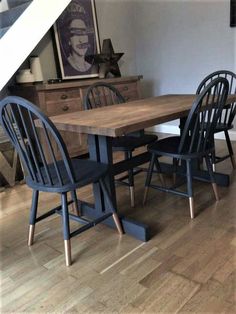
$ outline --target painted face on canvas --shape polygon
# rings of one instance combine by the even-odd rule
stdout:
[[[72,48],[73,52],[80,56],[84,56],[86,53],[88,49],[88,36],[86,30],[86,26],[83,20],[81,19],[75,19],[71,22],[70,27],[70,31],[71,35],[70,40],[70,44]]]

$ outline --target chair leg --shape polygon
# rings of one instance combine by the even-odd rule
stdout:
[[[113,213],[113,219],[114,221],[119,234],[121,235],[125,234],[124,233],[122,226],[120,222],[120,220],[117,214],[118,213]]]
[[[130,192],[130,197],[131,207],[134,207],[135,206],[134,193],[134,180],[133,169],[129,169],[128,172],[128,180]],[[132,158],[132,152],[125,152],[125,158],[126,160]]]
[[[175,186],[176,182],[176,178],[177,168],[179,163],[179,159],[175,158],[173,158],[173,183]]]
[[[110,208],[113,213],[113,219],[115,223],[117,229],[120,235],[122,235],[124,232],[119,218],[116,211],[113,206],[111,198],[105,183],[103,179],[100,179],[99,182],[101,188],[104,195],[105,199],[107,202],[107,204]]]
[[[69,217],[67,201],[67,194],[62,192],[61,197],[62,211],[63,229],[64,244],[65,254],[66,266],[70,266],[72,261],[71,258],[71,249],[70,236]]]
[[[76,213],[77,216],[80,216],[80,214],[78,202],[77,195],[75,190],[74,190],[72,191],[71,192],[71,197],[73,201],[72,206],[73,212]]]
[[[157,155],[155,158],[154,164],[155,162],[155,166],[159,175],[162,186],[165,187],[165,181],[161,168]]]
[[[38,203],[39,191],[35,190],[33,190],[32,200],[30,216],[29,228],[28,239],[28,246],[31,246],[33,244],[34,240],[35,223],[36,221],[37,211]]]
[[[215,161],[212,165],[213,172],[216,172],[216,164]]]
[[[234,154],[230,139],[228,131],[227,130],[223,133],[225,133],[225,136],[228,149],[231,161],[233,168],[234,169],[236,169],[236,165],[235,161]]]
[[[206,156],[205,158],[208,172],[210,177],[210,182],[211,180],[213,190],[215,195],[216,201],[219,201],[220,199],[217,185],[215,181],[214,174],[211,162],[209,156]]]
[[[194,219],[194,201],[193,197],[189,197],[189,201],[190,211],[190,215],[191,219]]]
[[[187,160],[186,162],[187,170],[187,190],[189,198],[190,214],[191,219],[195,218],[194,217],[194,202],[193,195],[192,178],[192,173],[191,164],[191,160]]]
[[[152,154],[150,163],[148,169],[145,183],[145,187],[143,201],[143,205],[145,205],[147,199],[148,191],[152,177],[153,170],[155,162],[156,157],[155,154]]]
[[[213,138],[214,151],[213,149],[213,153],[212,151],[211,155],[212,166],[213,172],[216,172],[216,157],[215,146],[215,142]]]

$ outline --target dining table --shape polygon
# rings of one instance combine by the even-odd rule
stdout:
[[[124,172],[129,169],[138,167],[146,163],[150,160],[150,155],[147,150],[135,155],[128,160],[123,160],[116,162],[113,161],[112,143],[112,138],[129,134],[129,133],[139,131],[153,126],[171,121],[176,119],[180,119],[180,134],[184,127],[185,121],[194,101],[198,97],[194,94],[171,94],[142,99],[125,103],[93,109],[85,111],[80,111],[49,117],[59,130],[88,134],[88,142],[89,158],[98,162],[107,164],[109,168],[109,174],[106,179],[113,205],[120,217],[123,227],[125,233],[129,234],[142,241],[147,241],[151,238],[150,228],[148,225],[120,214],[117,206],[115,184],[115,176]],[[94,205],[84,202],[80,202],[82,214],[92,218],[97,218],[106,211],[106,202],[97,183],[93,185],[94,194]],[[230,175],[223,173],[215,172],[216,183],[221,186],[228,186],[230,183]],[[196,166],[193,170],[193,177],[199,180],[208,181],[208,172]],[[163,172],[171,172],[172,164],[162,163],[161,166]],[[236,94],[227,96],[227,105],[236,101]],[[106,223],[111,226],[113,225],[112,219],[107,219]],[[180,165],[179,171],[185,171],[183,165]]]

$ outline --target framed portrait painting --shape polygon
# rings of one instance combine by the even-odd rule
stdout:
[[[88,63],[85,59],[85,55],[92,55],[100,52],[100,47],[97,24],[95,6],[94,0],[72,0],[70,3],[57,20],[54,25],[54,30],[56,42],[56,45],[61,73],[62,79],[78,79],[96,77],[98,76],[98,65]]]
[[[232,27],[236,27],[236,0],[231,0],[230,3],[230,26]]]

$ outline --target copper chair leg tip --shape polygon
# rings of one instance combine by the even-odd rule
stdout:
[[[67,267],[71,266],[72,263],[71,260],[66,260],[66,265]]]
[[[71,253],[71,245],[70,240],[64,240],[65,255],[66,265],[66,266],[70,266],[72,264]]]
[[[119,234],[120,235],[122,236],[124,234],[124,230],[123,229],[119,218],[117,214],[115,213],[113,213],[113,219],[114,221]]]
[[[219,197],[218,187],[216,183],[212,183],[212,185],[215,196],[217,202],[220,201],[220,195]]]
[[[190,215],[191,219],[194,219],[195,215],[194,214],[194,204],[193,197],[189,197],[189,201],[190,211]]]
[[[33,245],[34,239],[34,237],[35,225],[29,225],[29,229],[28,240],[28,246],[29,246]]]
[[[124,232],[122,228],[118,231],[118,232],[120,236],[123,236],[124,234]]]
[[[131,207],[134,207],[135,206],[134,193],[134,187],[132,186],[130,186],[130,195],[131,203]]]
[[[190,212],[190,218],[193,219],[195,218],[195,215],[193,211],[191,209]]]

